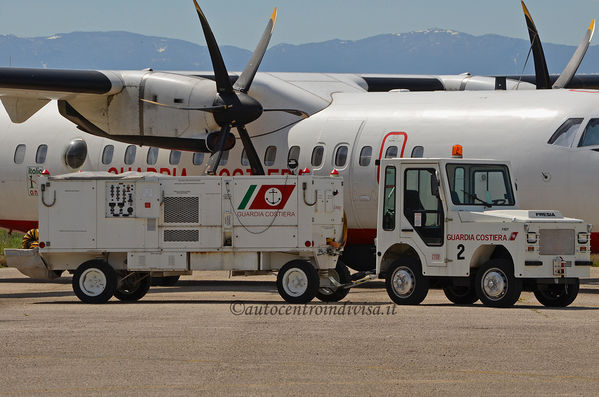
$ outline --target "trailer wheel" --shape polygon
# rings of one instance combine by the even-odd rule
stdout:
[[[176,276],[153,277],[151,277],[151,285],[154,286],[174,286],[179,280],[180,276],[176,275]]]
[[[416,305],[422,302],[428,294],[429,286],[429,280],[422,273],[421,266],[419,262],[411,258],[404,258],[393,263],[386,276],[386,289],[389,296],[397,305]]]
[[[538,285],[534,292],[535,296],[540,303],[547,307],[565,307],[571,304],[577,297],[579,290],[579,279],[575,279],[575,281],[569,282],[567,284],[549,285]]]
[[[280,295],[286,302],[293,303],[309,303],[315,296],[320,284],[318,274],[314,267],[308,262],[300,260],[294,260],[284,265],[279,271],[277,277],[277,288]]]
[[[84,263],[78,267],[74,274],[72,281],[73,290],[78,298],[85,303],[106,303],[114,294],[117,282],[116,274],[113,268],[107,263],[101,260],[93,260]]]
[[[476,293],[478,297],[484,305],[494,307],[511,307],[516,303],[520,296],[522,289],[522,280],[515,278],[512,264],[508,261],[504,259],[491,259],[482,265],[476,274],[475,283]]]
[[[149,290],[150,286],[150,278],[149,273],[134,272],[127,275],[121,280],[120,280],[114,293],[114,296],[121,301],[136,301],[144,297]]]
[[[451,285],[443,287],[445,295],[452,303],[460,305],[467,305],[475,303],[478,299],[474,286],[455,286]]]
[[[337,302],[341,300],[346,297],[350,290],[346,288],[340,288],[334,289],[328,288],[319,288],[316,294],[316,298],[323,302]],[[338,282],[341,284],[345,284],[351,282],[351,275],[348,268],[339,260],[335,269],[331,272],[331,276]]]

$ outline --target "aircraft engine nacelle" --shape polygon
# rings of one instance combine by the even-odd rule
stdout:
[[[148,72],[121,72],[124,82],[123,89],[116,94],[108,96],[78,96],[72,100],[67,100],[68,104],[81,116],[104,132],[112,136],[135,136],[177,138],[206,137],[207,133],[221,129],[210,112],[181,109],[176,108],[196,108],[209,107],[213,105],[216,90],[214,81],[198,77],[150,71]],[[160,103],[167,106],[145,102],[142,99]]]

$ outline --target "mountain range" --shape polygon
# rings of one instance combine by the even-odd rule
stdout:
[[[322,42],[297,45],[280,44],[270,47],[263,60],[260,71],[297,72],[354,73],[453,74],[466,72],[485,75],[533,73],[532,55],[523,69],[530,46],[529,41],[490,34],[477,36],[445,29],[434,28],[405,33],[384,34],[353,41],[335,39]],[[212,70],[207,47],[181,40],[149,36],[119,31],[105,32],[76,32],[53,35],[49,37],[22,38],[12,35],[0,35],[0,66],[84,69],[137,69],[152,68],[156,70]],[[550,73],[561,73],[576,47],[543,43]],[[221,50],[229,71],[241,71],[251,56],[251,51],[233,46],[222,46]],[[591,45],[578,73],[599,73],[599,47]]]

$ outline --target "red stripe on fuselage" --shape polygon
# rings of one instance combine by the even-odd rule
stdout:
[[[10,231],[17,231],[25,233],[30,230],[38,227],[38,221],[16,220],[0,220],[0,228],[8,229]]]

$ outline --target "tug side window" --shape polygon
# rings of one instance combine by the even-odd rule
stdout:
[[[422,169],[412,168],[405,171],[404,182],[404,206],[403,211],[405,217],[426,244],[430,246],[438,246],[443,245],[444,239],[444,212],[442,203],[439,196],[434,194],[432,187],[436,180],[436,171],[433,169]]]
[[[385,170],[385,186],[383,204],[383,229],[387,231],[395,230],[396,195],[396,168],[392,166],[388,166]]]

